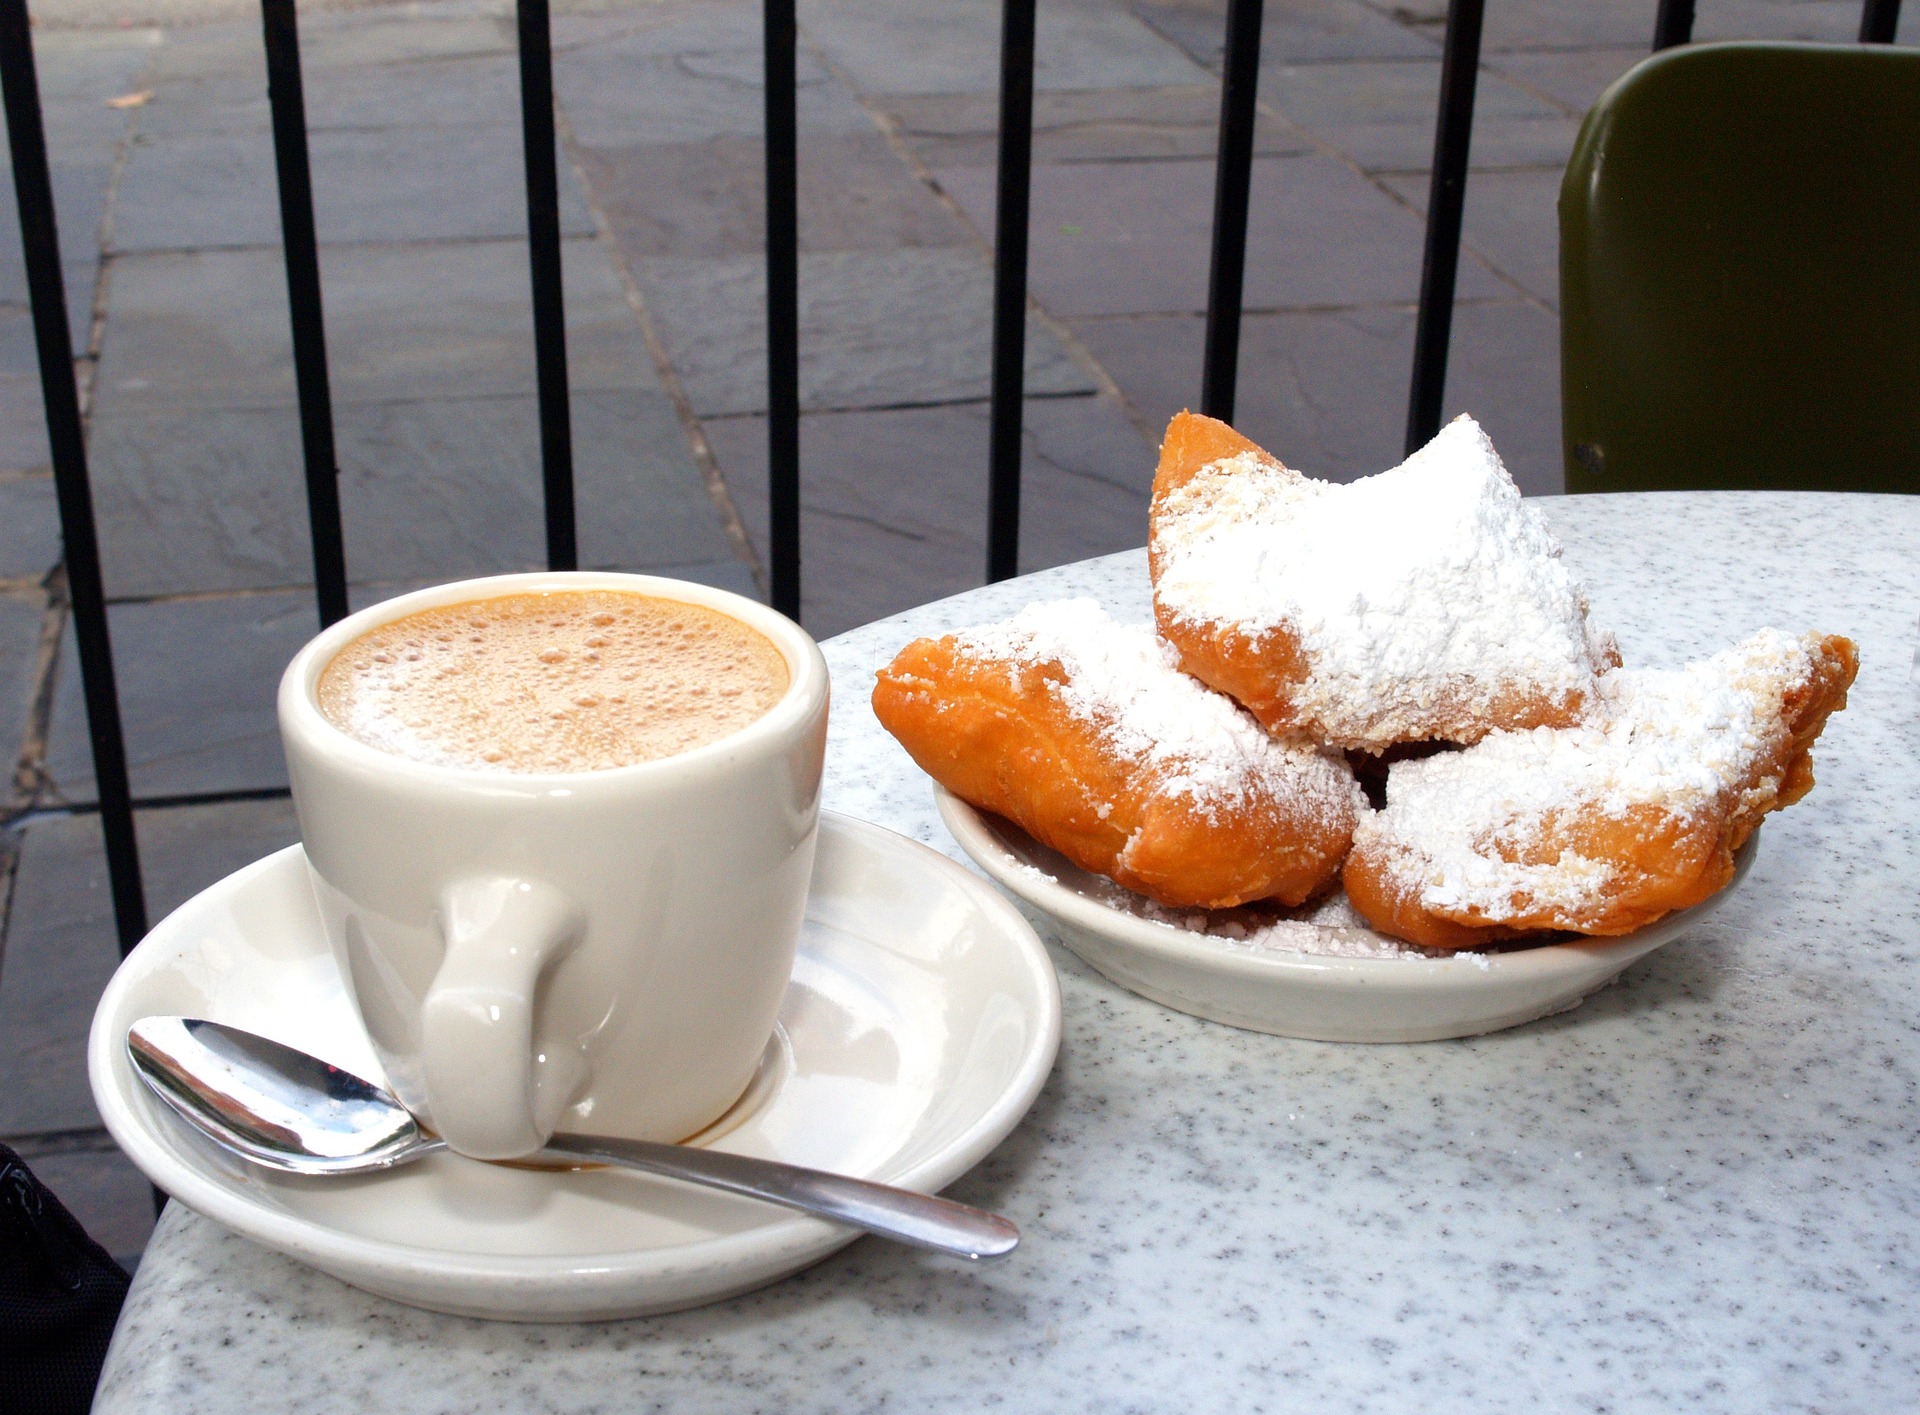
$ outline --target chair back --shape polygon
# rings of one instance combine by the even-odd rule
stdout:
[[[1563,434],[1569,492],[1731,488],[1920,492],[1920,50],[1873,45],[1726,43],[1671,48],[1638,64],[1607,91],[1584,120],[1560,193]]]

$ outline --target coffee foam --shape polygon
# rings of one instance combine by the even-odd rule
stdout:
[[[627,591],[592,590],[509,595],[429,609],[385,624],[353,640],[328,663],[316,688],[320,709],[331,723],[369,746],[418,761],[470,769],[533,773],[603,770],[672,756],[730,735],[763,716],[784,694],[791,678],[783,654],[765,635],[724,613],[687,603]]]

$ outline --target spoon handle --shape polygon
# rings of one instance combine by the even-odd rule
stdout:
[[[613,1137],[555,1133],[541,1157],[605,1163],[692,1182],[796,1209],[915,1246],[971,1259],[996,1258],[1011,1252],[1020,1240],[1016,1225],[998,1215],[934,1196],[780,1162],[710,1150]]]

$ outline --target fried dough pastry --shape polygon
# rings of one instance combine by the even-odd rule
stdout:
[[[1493,730],[1568,725],[1581,719],[1599,672],[1619,663],[1613,641],[1588,627],[1586,599],[1560,561],[1560,550],[1537,509],[1525,504],[1479,425],[1463,415],[1396,469],[1345,486],[1306,478],[1213,418],[1183,412],[1172,420],[1163,445],[1150,508],[1149,553],[1157,624],[1186,671],[1240,701],[1268,730],[1332,746],[1380,752],[1395,744],[1431,740],[1471,744]]]
[[[1602,677],[1590,721],[1572,728],[1495,733],[1464,751],[1398,763],[1390,769],[1385,809],[1362,820],[1342,875],[1349,900],[1377,930],[1430,948],[1464,949],[1547,929],[1607,936],[1624,934],[1713,895],[1732,878],[1735,853],[1766,813],[1800,800],[1814,784],[1809,750],[1830,715],[1843,707],[1858,666],[1855,647],[1848,639],[1765,630],[1730,650],[1678,671],[1614,671]]]
[[[1030,606],[1010,622],[911,643],[879,674],[872,701],[877,718],[937,782],[975,806],[1005,816],[1079,865],[1168,906],[1214,908],[1267,899],[1298,905],[1327,887],[1336,875],[1365,802],[1345,762],[1314,749],[1277,743],[1232,701],[1179,672],[1148,626],[1118,626],[1090,599]]]

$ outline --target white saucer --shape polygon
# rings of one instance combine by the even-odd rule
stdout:
[[[352,1179],[302,1179],[240,1164],[184,1128],[134,1077],[123,1044],[128,1025],[147,1014],[201,1015],[273,1036],[373,1079],[382,1076],[325,944],[299,846],[250,865],[191,900],[158,926],[121,965],[96,1010],[88,1047],[95,1100],[116,1142],[155,1183],[197,1211],[252,1239],[370,1291],[411,1304],[461,1315],[539,1321],[598,1319],[667,1312],[734,1295],[789,1274],[854,1240],[853,1231],[748,1200],[620,1171],[541,1172],[436,1155],[389,1174]],[[699,1142],[933,1192],[965,1173],[1014,1128],[1035,1099],[1053,1063],[1062,1025],[1057,982],[1043,946],[1017,910],[973,875],[929,849],[872,825],[824,815],[805,929],[776,1039],[750,1092]]]
[[[1104,901],[1117,887],[1078,868],[1000,817],[978,811],[937,785],[933,787],[940,815],[959,845],[990,877],[1057,923],[1066,947],[1121,986],[1178,1011],[1246,1029],[1302,1039],[1343,1042],[1418,1042],[1476,1035],[1508,1028],[1571,1008],[1640,958],[1698,925],[1741,885],[1757,851],[1758,831],[1735,856],[1735,876],[1723,890],[1691,909],[1677,911],[1632,934],[1478,955],[1369,958],[1259,948],[1141,916]],[[1363,929],[1342,929],[1390,947],[1395,942]]]

